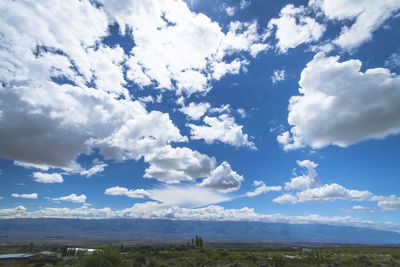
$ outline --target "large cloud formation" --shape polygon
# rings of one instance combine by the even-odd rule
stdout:
[[[293,48],[305,43],[305,44],[317,41],[320,39],[325,31],[325,27],[317,22],[312,18],[305,15],[307,10],[302,6],[294,7],[291,3],[283,8],[280,12],[280,17],[271,19],[268,24],[268,28],[271,32],[275,27],[276,29],[275,37],[279,40],[276,45],[281,52],[287,52],[288,49]]]
[[[288,122],[291,126],[290,132],[285,132],[278,136],[278,141],[283,145],[285,150],[295,149],[307,146],[317,149],[330,145],[345,147],[367,139],[381,139],[400,132],[400,77],[383,68],[368,69],[364,72],[360,71],[362,63],[358,60],[350,60],[343,62],[339,62],[339,57],[328,57],[319,52],[301,73],[299,95],[290,98]]]
[[[265,37],[257,32],[257,23],[232,22],[227,33],[222,32],[220,25],[204,15],[191,12],[184,2],[175,0],[143,2],[125,1],[106,1],[96,4],[90,1],[50,2],[16,2],[7,0],[0,3],[1,19],[0,64],[0,156],[14,160],[17,165],[47,170],[51,167],[60,168],[89,177],[104,170],[107,164],[95,166],[88,170],[83,169],[77,159],[82,154],[91,155],[95,150],[107,160],[123,161],[144,159],[150,165],[144,176],[168,182],[176,182],[207,176],[215,166],[215,159],[187,148],[174,148],[171,143],[187,142],[187,137],[181,135],[167,113],[146,109],[145,105],[133,96],[127,86],[128,82],[143,87],[149,85],[162,90],[171,90],[178,95],[189,96],[195,93],[207,93],[210,89],[209,82],[213,79],[219,79],[227,73],[238,73],[247,61],[244,57],[253,57],[269,47],[263,44]],[[109,26],[118,22],[121,34],[127,34],[134,46],[129,52],[118,45],[109,47],[101,41],[109,35]],[[168,165],[172,161],[180,162],[174,165]],[[233,56],[239,52],[247,55]],[[228,53],[231,59],[226,61]]]
[[[155,202],[146,202],[144,203],[138,203],[129,208],[118,210],[113,210],[107,207],[99,209],[84,206],[77,208],[46,208],[34,211],[29,211],[25,206],[18,206],[14,208],[0,209],[0,218],[78,218],[94,219],[105,218],[134,218],[191,220],[214,221],[249,221],[302,224],[307,224],[318,223],[334,225],[347,225],[361,227],[366,227],[385,230],[391,230],[400,232],[400,225],[388,222],[384,223],[375,222],[368,220],[353,218],[349,216],[340,216],[330,217],[317,215],[299,216],[288,216],[280,214],[262,214],[256,213],[254,209],[246,207],[239,209],[226,209],[222,206],[212,205],[200,208],[181,208],[177,206],[166,205]]]
[[[340,34],[333,42],[344,49],[349,50],[355,49],[363,43],[371,39],[372,39],[372,33],[377,29],[400,8],[400,2],[396,0],[371,1],[367,0],[356,1],[350,0],[310,0],[309,6],[320,8],[328,19],[340,21],[350,21],[353,23],[349,26],[343,26]]]

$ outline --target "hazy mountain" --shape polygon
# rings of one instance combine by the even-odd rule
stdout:
[[[47,237],[51,236],[66,237],[84,236],[93,237],[136,238],[148,238],[169,239],[176,238],[183,239],[199,235],[207,240],[266,241],[282,241],[289,242],[293,241],[308,242],[357,243],[364,244],[400,244],[400,234],[395,232],[353,227],[316,224],[293,224],[252,222],[214,221],[183,221],[151,219],[110,219],[92,220],[70,219],[42,219],[10,219],[0,220],[0,237]]]

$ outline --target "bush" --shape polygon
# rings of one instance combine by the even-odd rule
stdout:
[[[120,265],[122,261],[122,258],[120,254],[119,250],[111,245],[102,250],[96,251],[93,253],[95,254],[85,257],[84,264],[85,267],[111,267]]]

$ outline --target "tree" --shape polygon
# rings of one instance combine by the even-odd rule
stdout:
[[[191,244],[193,250],[195,248],[194,243],[194,239],[193,238],[191,240]]]
[[[199,238],[199,247],[202,248],[203,248],[203,240],[200,236]]]
[[[113,247],[110,243],[110,245],[102,250],[98,250],[93,253],[93,255],[86,257],[85,260],[84,266],[87,267],[111,267],[120,265],[122,261],[122,258],[118,249],[119,248]]]
[[[197,249],[199,246],[199,238],[196,234],[195,240],[195,244]]]
[[[34,248],[34,244],[35,243],[31,242],[30,243],[28,246],[28,250],[31,254],[33,252]]]

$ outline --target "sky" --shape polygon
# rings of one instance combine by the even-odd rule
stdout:
[[[185,220],[217,220],[310,223],[345,225],[400,231],[400,176],[400,2],[396,0],[312,0],[308,1],[246,0],[189,0],[19,1],[3,0],[0,6],[0,218],[163,218]]]

